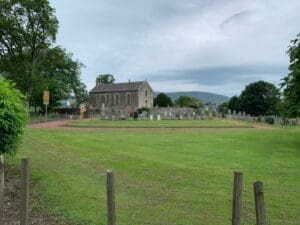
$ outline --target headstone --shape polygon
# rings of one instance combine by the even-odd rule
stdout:
[[[274,125],[279,125],[280,124],[279,117],[275,116],[274,117]]]
[[[231,109],[228,109],[227,115],[229,119],[230,117],[231,119]]]
[[[238,113],[238,118],[240,119],[242,116],[242,112],[240,110]]]
[[[160,115],[157,115],[157,120],[161,120],[161,119]]]
[[[168,114],[168,112],[166,110],[164,113],[164,117],[166,118]]]
[[[152,113],[149,117],[149,118],[152,122],[153,119],[153,117]]]
[[[148,112],[147,111],[143,111],[141,115],[140,114],[141,118],[147,118],[148,116]]]

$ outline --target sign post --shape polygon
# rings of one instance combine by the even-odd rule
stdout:
[[[45,106],[46,111],[45,112],[45,121],[47,121],[47,107],[49,104],[49,91],[44,91],[43,94],[43,103]]]

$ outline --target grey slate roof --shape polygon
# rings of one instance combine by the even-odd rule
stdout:
[[[130,82],[122,83],[104,84],[100,84],[94,87],[90,92],[91,93],[102,93],[119,92],[124,92],[137,91],[139,88],[144,82],[145,81],[140,81],[138,82]]]

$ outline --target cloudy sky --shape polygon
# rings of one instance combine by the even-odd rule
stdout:
[[[126,81],[148,80],[155,91],[207,91],[231,96],[240,93],[247,83],[259,80],[265,80],[278,85],[282,77],[287,73],[288,59],[286,52],[290,40],[300,32],[300,0],[250,0],[246,1],[240,0],[89,0],[82,1],[66,0],[50,0],[51,5],[55,8],[60,24],[57,43],[73,53],[75,58],[80,60],[85,66],[82,70],[82,78],[89,90],[94,86],[96,74],[107,73],[114,74],[117,81]]]

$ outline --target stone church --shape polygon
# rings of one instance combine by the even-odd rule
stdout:
[[[100,79],[96,78],[96,85],[89,93],[89,101],[90,105],[94,108],[98,108],[99,109],[104,107],[107,108],[112,108],[117,110],[121,110],[125,112],[131,113],[142,107],[153,108],[153,99],[154,95],[153,91],[151,87],[147,81],[146,81],[119,83],[105,84],[101,83]]]

